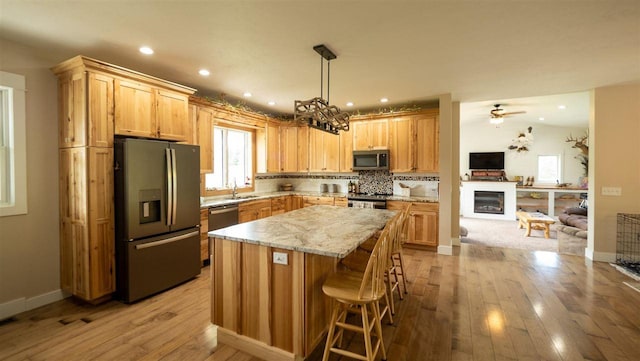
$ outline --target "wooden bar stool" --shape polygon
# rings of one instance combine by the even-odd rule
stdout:
[[[379,301],[384,297],[386,289],[384,279],[384,273],[388,263],[390,248],[390,234],[394,232],[398,215],[388,222],[377,241],[370,255],[364,272],[350,270],[338,271],[327,278],[322,288],[323,292],[335,301],[323,356],[323,361],[327,361],[331,352],[360,360],[373,361],[379,351],[383,360],[386,360],[386,352],[382,336],[381,321]],[[365,346],[365,356],[341,348],[343,334],[345,329],[352,331],[363,333]],[[346,323],[348,312],[360,313],[362,321],[362,326]],[[375,345],[372,341],[372,330],[376,338]]]
[[[408,292],[406,274],[404,266],[404,260],[402,250],[403,245],[408,238],[408,228],[409,222],[410,206],[407,206],[402,213],[402,220],[397,229],[397,235],[392,245],[391,256],[391,260],[394,265],[395,277],[401,276],[404,291],[405,295]],[[402,292],[398,288],[400,299],[403,300]]]

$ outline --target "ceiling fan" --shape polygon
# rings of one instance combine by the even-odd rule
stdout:
[[[490,123],[495,124],[499,124],[503,122],[505,120],[502,118],[509,116],[517,114],[521,114],[526,113],[525,111],[505,112],[501,107],[500,109],[501,104],[494,104],[494,108],[490,112]]]

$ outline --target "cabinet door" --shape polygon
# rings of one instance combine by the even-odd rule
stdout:
[[[281,154],[280,165],[280,171],[285,172],[298,172],[298,127],[286,126],[280,128],[280,150]]]
[[[266,161],[267,167],[267,172],[272,173],[276,173],[280,171],[280,152],[279,141],[280,139],[278,126],[274,124],[268,123],[267,126],[267,157]]]
[[[339,166],[340,172],[353,172],[353,131],[348,131],[346,132],[342,131],[339,136],[340,150],[340,162]]]
[[[88,272],[90,290],[88,299],[93,300],[109,294],[115,291],[115,251],[114,236],[113,183],[113,148],[88,147],[89,158],[88,163],[88,182],[89,186],[88,199],[88,211],[89,237],[88,242],[89,270],[77,270],[77,272]]]
[[[324,171],[324,149],[323,145],[324,137],[323,132],[316,129],[310,128],[308,129],[309,135],[309,172],[320,172]]]
[[[347,197],[335,197],[334,200],[334,204],[335,206],[344,207],[348,207],[348,201]]]
[[[322,196],[318,197],[312,196],[303,196],[303,207],[307,207],[317,205],[334,205],[334,197],[326,197]]]
[[[325,132],[321,132],[324,133],[323,135],[324,171],[327,172],[340,172],[340,149],[339,136],[337,135]]]
[[[408,243],[412,243],[421,245],[434,246],[438,246],[438,212],[437,205],[416,205],[414,202],[410,211],[409,226],[409,236]]]
[[[353,127],[353,140],[354,150],[361,150],[384,149],[388,148],[389,144],[389,138],[388,140],[389,131],[387,119],[379,119],[377,120],[370,120],[360,121],[352,123]]]
[[[58,117],[59,125],[59,148],[65,148],[82,146],[86,145],[86,135],[85,106],[86,83],[85,72],[72,74],[59,80],[58,89],[59,113]]]
[[[277,197],[271,198],[271,215],[275,215],[285,213],[287,207],[286,200],[290,197],[284,196],[280,197]],[[290,208],[290,203],[289,206]]]
[[[297,127],[297,131],[298,147],[297,145],[298,153],[298,172],[308,172],[310,168],[309,167],[310,158],[309,157],[311,147],[309,139],[309,128],[306,126]]]
[[[411,172],[415,170],[414,161],[414,155],[415,133],[413,130],[413,118],[406,116],[404,117],[397,117],[390,120],[390,172]]]
[[[163,90],[157,90],[156,97],[157,101],[156,118],[158,129],[159,139],[187,142],[190,137],[191,129],[188,119],[188,97],[182,94]]]
[[[138,83],[122,80],[116,80],[115,85],[115,134],[134,136],[157,138],[158,137],[156,122],[154,89],[148,86]]]
[[[114,124],[114,78],[100,74],[88,73],[88,143],[91,146],[112,148],[113,144]]]
[[[197,130],[198,136],[197,143],[200,147],[200,174],[213,173],[213,112],[209,109],[198,107],[197,112],[196,123],[198,131]]]
[[[439,116],[429,116],[427,117],[421,117],[415,120],[416,146],[416,151],[415,172],[437,172],[439,169]]]
[[[209,259],[209,252],[208,229],[208,209],[205,208],[200,210],[200,258],[203,263]]]

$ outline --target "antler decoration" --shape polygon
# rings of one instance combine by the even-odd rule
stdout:
[[[588,139],[588,134],[584,135],[584,136],[577,139],[573,137],[572,138],[571,132],[569,137],[567,137],[566,142],[571,143],[569,142],[574,142],[574,145],[571,147],[580,149],[583,155],[588,156],[588,152],[589,148],[587,143],[586,145],[585,143]]]

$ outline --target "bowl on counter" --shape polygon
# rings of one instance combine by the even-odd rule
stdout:
[[[288,184],[281,184],[280,186],[280,190],[283,191],[289,191],[293,190],[293,188],[292,184],[286,183]]]

